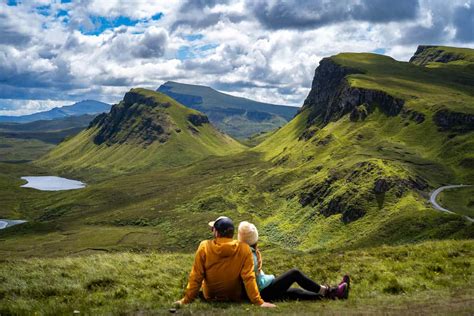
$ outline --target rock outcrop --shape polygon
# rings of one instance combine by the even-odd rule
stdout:
[[[204,124],[208,124],[209,122],[209,120],[207,116],[199,113],[200,114],[192,114],[188,115],[188,121],[192,123],[195,126],[200,126]]]
[[[402,109],[404,104],[404,100],[392,96],[383,91],[354,87],[350,85],[346,78],[348,75],[353,74],[362,73],[359,70],[342,66],[338,64],[330,58],[324,58],[315,72],[311,90],[301,110],[310,109],[310,114],[308,118],[308,125],[320,124],[324,125],[332,121],[336,121],[346,114],[351,113],[351,120],[355,121],[363,119],[377,107],[385,114],[391,116],[398,115]]]
[[[433,120],[438,127],[440,131],[451,131],[463,133],[468,132],[474,130],[474,114],[463,113],[459,112],[455,112],[447,110],[438,110],[433,117]]]
[[[146,146],[156,141],[162,143],[166,142],[171,134],[171,130],[172,124],[165,112],[159,109],[169,107],[170,103],[160,103],[154,98],[132,91],[125,94],[123,101],[113,106],[110,113],[99,115],[90,124],[88,128],[97,127],[98,131],[93,140],[96,145],[100,145],[104,143],[108,145],[128,143],[137,143]]]

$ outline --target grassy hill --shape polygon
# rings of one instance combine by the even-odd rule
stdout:
[[[181,294],[197,243],[210,235],[205,223],[224,213],[236,221],[251,220],[259,227],[267,272],[279,274],[290,267],[299,267],[317,280],[334,282],[346,271],[354,277],[354,293],[347,302],[282,303],[279,311],[284,314],[322,312],[330,314],[361,313],[412,313],[472,314],[473,225],[461,216],[435,211],[428,202],[429,192],[443,184],[473,183],[473,93],[471,87],[474,72],[470,60],[426,62],[425,66],[396,61],[388,57],[371,54],[340,54],[323,60],[317,70],[311,91],[300,112],[293,120],[278,130],[253,139],[254,148],[248,149],[213,129],[199,112],[186,108],[164,95],[143,89],[134,89],[108,114],[97,118],[86,131],[58,146],[37,164],[0,163],[0,218],[27,219],[28,223],[0,230],[0,258],[10,258],[0,264],[0,312],[41,310],[45,313],[68,313],[74,309],[92,313],[134,312],[162,313]],[[82,190],[50,192],[21,188],[21,176],[71,172],[89,185]],[[246,305],[196,303],[182,313],[244,313],[261,311]],[[464,213],[471,205],[471,188],[461,191],[447,191],[440,197],[443,207]]]
[[[269,131],[282,126],[293,118],[299,108],[258,102],[249,99],[238,97],[223,93],[206,86],[185,84],[176,82],[169,81],[159,87],[157,91],[164,93],[181,103],[189,107],[200,111],[206,114],[214,125],[226,133],[236,138],[243,139],[259,133]]]
[[[430,235],[428,211],[431,207],[426,201],[428,192],[446,183],[474,183],[474,168],[472,164],[474,141],[474,96],[471,83],[474,78],[473,64],[467,61],[444,64],[430,64],[426,67],[396,61],[389,57],[372,54],[340,54],[323,60],[317,70],[312,89],[299,115],[291,122],[269,137],[255,149],[275,165],[270,174],[284,179],[280,188],[284,195],[291,197],[297,206],[266,219],[267,226],[283,231],[296,232],[298,241],[310,247],[316,242],[320,248],[322,243],[363,243],[383,236],[400,240],[417,238],[412,234]],[[291,215],[301,208],[297,222]],[[454,223],[437,224],[453,228]],[[351,231],[345,238],[343,231]],[[406,226],[416,224],[410,229]]]
[[[474,245],[472,241],[443,241],[439,242],[428,242],[413,246],[381,247],[346,252],[336,255],[326,252],[310,253],[276,250],[263,251],[264,270],[277,275],[296,266],[318,282],[337,283],[343,273],[351,273],[353,281],[352,290],[348,301],[278,302],[276,310],[263,309],[247,303],[241,304],[217,303],[211,304],[197,301],[177,312],[181,314],[229,315],[272,314],[297,315],[305,314],[344,315],[360,314],[395,315],[403,314],[466,315],[472,313],[472,294]],[[70,314],[76,309],[82,314],[166,314],[174,301],[181,297],[193,259],[193,254],[155,252],[144,254],[126,252],[64,258],[16,260],[3,260],[0,266],[0,313],[5,314]]]
[[[118,173],[149,168],[159,168],[174,167],[188,164],[211,155],[225,155],[242,151],[244,147],[231,138],[213,128],[205,116],[194,110],[187,108],[165,95],[145,89],[133,89],[125,95],[123,101],[113,107],[110,113],[101,115],[94,120],[88,128],[73,138],[64,142],[39,161],[39,165],[54,165],[55,169],[72,171],[81,170],[114,172]]]

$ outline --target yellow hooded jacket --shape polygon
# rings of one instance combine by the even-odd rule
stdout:
[[[248,297],[252,303],[259,305],[265,303],[261,298],[257,287],[252,253],[249,246],[246,244],[230,238],[217,238],[213,240],[202,241],[195,255],[194,263],[190,274],[188,283],[183,301],[186,304],[191,302],[196,298],[201,287],[202,286],[204,296],[206,300],[217,301],[240,301],[242,298],[242,280]]]

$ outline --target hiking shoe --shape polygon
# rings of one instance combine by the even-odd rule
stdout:
[[[347,285],[347,288],[344,294],[343,299],[348,299],[349,292],[350,288],[350,279],[349,275],[345,274],[347,275],[344,275],[342,281],[338,284],[340,285],[344,283],[348,284]]]
[[[350,279],[349,275],[345,274],[347,275],[344,275],[342,281],[338,284],[347,283],[350,287]]]
[[[346,299],[348,298],[349,286],[346,282],[342,282],[337,286],[329,287],[326,293],[325,297],[329,299]]]

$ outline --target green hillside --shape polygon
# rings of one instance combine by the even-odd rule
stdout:
[[[345,243],[353,244],[370,242],[377,238],[392,238],[400,240],[411,240],[432,235],[431,225],[445,225],[447,230],[468,225],[441,220],[436,224],[430,218],[431,206],[427,202],[428,192],[446,183],[474,183],[474,123],[473,64],[467,60],[435,67],[432,63],[427,68],[395,60],[389,57],[372,54],[341,54],[322,60],[317,70],[311,91],[300,113],[294,120],[272,135],[255,149],[275,166],[269,173],[282,179],[280,194],[292,197],[295,204],[293,209],[278,212],[266,220],[267,226],[292,235],[300,243],[310,248]],[[300,216],[296,222],[293,215],[296,211]],[[472,237],[472,226],[467,228]]]
[[[440,46],[420,45],[414,55],[409,61],[417,65],[425,66],[431,63],[450,63],[456,61],[461,63],[470,62],[474,62],[474,53],[472,49],[468,48],[460,48],[454,47]]]
[[[206,114],[214,125],[226,133],[232,136],[240,139],[244,139],[258,133],[269,131],[282,126],[294,117],[299,108],[293,107],[259,102],[244,98],[238,97],[223,93],[206,86],[185,84],[176,82],[169,81],[159,87],[157,91],[164,93],[181,103],[189,107],[200,111]]]
[[[92,313],[137,312],[162,313],[184,288],[193,252],[201,240],[209,238],[208,221],[224,213],[236,222],[249,219],[258,226],[268,272],[278,274],[290,267],[299,267],[317,280],[334,283],[343,273],[350,272],[354,280],[354,295],[346,302],[280,303],[282,313],[322,311],[332,314],[361,313],[435,313],[472,314],[472,254],[473,224],[460,215],[436,211],[429,202],[430,192],[445,184],[474,184],[473,120],[474,116],[473,67],[468,59],[443,62],[425,60],[424,66],[396,61],[389,57],[372,54],[340,54],[322,60],[316,71],[311,90],[299,114],[281,129],[254,137],[249,144],[257,146],[249,149],[214,129],[200,112],[186,108],[165,95],[142,89],[133,89],[106,115],[100,116],[82,133],[58,146],[36,163],[0,163],[0,218],[28,220],[28,223],[0,230],[0,257],[4,259],[0,275],[5,280],[0,287],[0,313],[40,311],[47,313],[68,313],[74,309]],[[21,188],[21,176],[59,174],[81,178],[88,184],[85,189],[55,192]],[[451,211],[470,214],[472,188],[442,192],[439,203]],[[261,311],[246,305],[198,303],[184,309],[183,313],[244,313]],[[28,283],[23,281],[22,275],[29,275]]]
[[[225,155],[242,151],[244,147],[226,135],[221,133],[212,127],[205,116],[194,110],[187,108],[165,95],[145,89],[132,89],[119,104],[114,105],[110,113],[99,116],[91,123],[89,127],[73,138],[62,143],[37,163],[44,166],[53,166],[57,170],[66,170],[73,173],[78,170],[87,170],[91,172],[102,171],[118,173],[149,168],[164,168],[185,165],[212,155]]]

